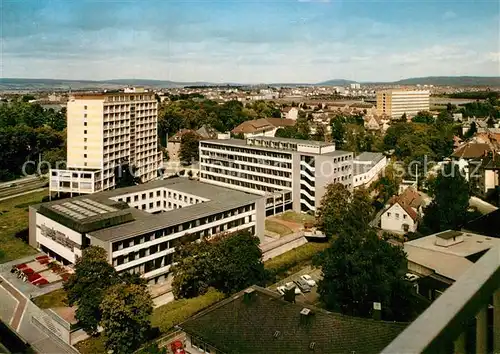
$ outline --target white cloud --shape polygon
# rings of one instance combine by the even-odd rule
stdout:
[[[445,12],[442,17],[443,19],[448,20],[453,19],[457,17],[457,14],[454,12],[450,10],[449,10]]]

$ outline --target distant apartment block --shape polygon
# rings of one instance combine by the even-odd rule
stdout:
[[[424,90],[385,90],[377,92],[377,115],[386,115],[394,119],[399,119],[404,113],[408,117],[414,116],[421,111],[429,111],[430,107],[430,91]]]
[[[266,196],[266,215],[271,215],[291,209],[295,211],[314,212],[319,207],[327,185],[331,183],[342,183],[351,189],[353,185],[353,153],[344,151],[336,151],[333,143],[269,137],[262,136],[245,139],[211,140],[200,141],[200,181],[247,192]]]
[[[66,169],[52,169],[50,173],[50,191],[83,194],[93,193],[114,188],[116,181],[115,168],[123,162],[135,166],[137,176],[144,182],[150,181],[156,178],[161,160],[161,155],[158,151],[157,132],[157,102],[153,93],[138,89],[128,89],[118,92],[74,94],[69,100],[67,107],[67,162]]]
[[[177,177],[171,179],[155,181],[130,187],[122,188],[45,203],[30,207],[29,216],[29,244],[65,264],[74,264],[84,248],[90,245],[94,245],[104,248],[107,252],[109,263],[113,265],[117,271],[139,274],[151,283],[162,282],[168,275],[176,247],[181,244],[211,237],[218,234],[247,230],[263,239],[265,213],[263,197],[234,190]]]

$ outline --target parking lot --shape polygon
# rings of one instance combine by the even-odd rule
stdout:
[[[318,268],[313,268],[308,266],[281,281],[270,286],[267,288],[273,291],[279,292],[276,290],[278,286],[283,286],[289,282],[293,282],[299,279],[301,275],[307,274],[311,276],[311,278],[317,282],[321,277],[321,270]],[[301,293],[296,296],[296,301],[302,303],[309,304],[317,306],[318,302],[317,285],[312,287],[311,291],[306,293]]]

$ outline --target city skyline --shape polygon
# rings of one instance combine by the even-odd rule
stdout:
[[[314,0],[183,2],[175,1],[152,1],[145,3],[134,1],[53,1],[49,2],[31,1],[18,2],[4,0],[2,4],[2,77],[85,79],[92,80],[143,78],[178,81],[240,82],[250,83],[269,82],[319,82],[331,79],[349,79],[363,81],[391,81],[409,77],[474,75],[500,76],[499,4],[493,1],[465,2],[354,1]]]

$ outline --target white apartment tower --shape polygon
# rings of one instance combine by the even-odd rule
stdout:
[[[408,117],[414,116],[421,111],[429,111],[430,107],[430,92],[427,90],[385,90],[377,92],[377,115],[386,115],[394,119],[400,119],[404,113]]]
[[[59,192],[83,194],[93,193],[114,188],[116,182],[114,169],[124,163],[135,167],[135,174],[144,182],[150,181],[156,178],[161,161],[161,155],[157,147],[157,102],[153,93],[140,89],[125,89],[124,91],[97,93],[82,93],[72,95],[67,105],[67,160],[66,169],[51,169],[50,186],[50,192]]]

